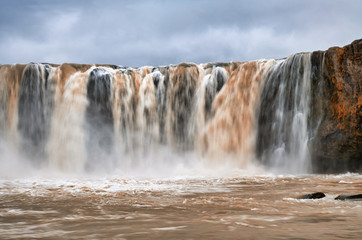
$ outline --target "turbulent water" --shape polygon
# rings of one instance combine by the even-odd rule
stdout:
[[[135,68],[105,65],[52,64],[0,65],[0,238],[8,239],[33,238],[63,238],[67,239],[92,238],[241,238],[330,239],[342,237],[357,238],[361,235],[362,204],[355,202],[345,202],[333,200],[337,194],[358,193],[362,188],[361,175],[299,175],[311,173],[310,141],[315,131],[309,124],[311,89],[311,53],[302,53],[278,60],[205,64],[200,65],[184,63],[174,66]],[[297,200],[299,195],[317,191],[327,192],[327,198],[319,200]]]
[[[0,239],[31,239],[35,238],[54,239],[228,239],[361,239],[362,204],[358,202],[333,200],[339,193],[354,193],[362,189],[362,179],[360,175],[314,176],[303,177],[258,176],[230,177],[178,177],[166,179],[102,178],[32,178],[13,180],[1,180],[0,185]],[[300,195],[315,191],[325,191],[327,198],[312,200],[296,200]],[[235,175],[246,175],[241,172]]]

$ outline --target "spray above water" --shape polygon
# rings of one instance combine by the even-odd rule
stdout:
[[[191,64],[183,63],[178,66],[130,68],[114,66],[99,66],[64,64],[59,66],[46,64],[10,65],[0,65],[0,123],[1,145],[5,143],[22,154],[24,160],[38,167],[44,167],[66,172],[111,172],[115,170],[125,173],[140,169],[146,172],[150,169],[168,171],[179,168],[191,168],[201,165],[206,168],[218,167],[227,165],[242,169],[261,163],[268,169],[280,170],[286,172],[308,172],[310,158],[308,148],[309,135],[308,123],[311,67],[310,54],[297,54],[283,60],[262,60],[243,63],[237,62],[217,64]],[[13,159],[2,156],[1,164]]]

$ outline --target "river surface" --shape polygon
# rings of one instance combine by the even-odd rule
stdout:
[[[259,175],[255,176],[209,177],[138,178],[104,177],[52,177],[2,178],[0,182],[0,239],[32,239],[36,238],[49,239],[362,239],[362,202],[354,201],[339,201],[333,199],[340,194],[362,193],[362,175],[354,174],[344,174],[342,175],[317,175],[297,176]],[[326,193],[326,198],[315,200],[299,200],[300,195],[320,191]]]

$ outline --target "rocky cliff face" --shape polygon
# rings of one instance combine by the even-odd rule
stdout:
[[[362,38],[342,48],[336,47],[331,48],[324,52],[318,51],[312,53],[312,109],[311,113],[310,124],[315,131],[313,140],[311,142],[313,168],[314,172],[329,172],[362,171],[362,95],[361,91],[362,85]]]

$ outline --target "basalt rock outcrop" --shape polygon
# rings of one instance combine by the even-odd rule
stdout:
[[[362,194],[354,194],[352,195],[340,195],[335,198],[335,200],[350,201],[362,201]]]
[[[312,152],[312,160],[314,172],[343,172],[347,171],[362,172],[362,64],[362,39],[353,42],[349,45],[342,47],[334,47],[324,51],[313,52],[311,57],[312,65],[312,97],[310,123],[315,132],[310,145]]]
[[[316,193],[307,194],[300,197],[299,199],[320,199],[326,197],[326,195],[322,192],[314,192]]]

